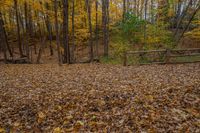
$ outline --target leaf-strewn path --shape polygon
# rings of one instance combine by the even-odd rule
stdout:
[[[70,132],[74,131],[123,132],[139,131],[150,132],[177,132],[179,131],[200,132],[200,64],[171,65],[163,65],[141,66],[128,67],[104,65],[93,64],[75,65],[65,66],[60,67],[56,65],[0,65],[0,131],[22,131],[29,132],[33,131],[40,132]]]

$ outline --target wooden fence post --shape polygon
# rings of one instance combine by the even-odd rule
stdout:
[[[169,49],[167,49],[166,52],[165,62],[166,64],[170,62],[170,60],[171,50]]]
[[[127,66],[127,54],[128,53],[124,52],[124,66]]]

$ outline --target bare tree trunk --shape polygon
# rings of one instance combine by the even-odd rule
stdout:
[[[188,23],[181,34],[177,41],[177,45],[179,43],[181,39],[184,35],[185,33],[188,29],[193,19],[200,9],[200,3],[199,3],[197,8],[193,13]]]
[[[7,52],[6,39],[4,32],[4,25],[2,15],[0,11],[0,44],[2,44],[3,51],[4,55],[4,60],[6,64],[7,61]]]
[[[44,37],[41,42],[41,44],[38,55],[37,59],[36,63],[37,61],[37,64],[39,64],[42,56],[43,51],[45,46],[46,38]]]
[[[110,3],[106,0],[102,0],[102,19],[103,33],[103,38],[104,52],[104,56],[107,57],[108,57],[108,31],[109,33],[108,28],[109,16],[108,5],[109,7],[108,3]]]
[[[15,6],[16,17],[17,27],[17,31],[18,41],[18,45],[21,58],[22,57],[23,57],[22,45],[20,44],[22,44],[21,41],[20,28],[19,16],[18,11],[18,4],[17,0],[14,0]]]
[[[50,41],[49,50],[50,48],[50,55],[53,56],[54,55],[52,45],[52,27],[49,19],[49,15],[47,14],[45,17],[45,21],[48,33],[48,38]],[[46,5],[46,9],[49,10],[49,6],[47,2]]]
[[[86,0],[86,4],[88,17],[89,30],[90,36],[89,42],[90,50],[90,61],[92,62],[94,58],[93,53],[93,45],[92,36],[93,38],[92,29],[91,14],[91,4],[90,0]]]
[[[5,27],[4,28],[5,22],[4,20],[6,19],[3,19],[2,14],[0,14],[1,20],[2,20],[3,28],[3,33],[5,37],[5,39],[6,47],[9,53],[10,57],[13,57],[13,55],[10,45],[8,41],[8,38]]]
[[[76,47],[75,42],[75,19],[74,21],[75,17],[75,0],[73,0],[72,3],[72,51],[71,55],[72,57],[72,61],[75,62],[75,51]]]
[[[123,0],[123,23],[125,21],[125,17],[127,9],[126,8],[126,0]]]
[[[30,59],[29,48],[29,40],[30,30],[28,22],[28,9],[27,2],[24,3],[25,16],[25,20],[26,32],[26,54],[28,59]]]
[[[60,51],[60,43],[59,39],[60,41],[59,37],[58,24],[58,10],[57,12],[58,5],[57,0],[54,0],[54,4],[55,18],[55,23],[56,37],[57,50],[58,54],[59,65],[63,64],[62,63]]]
[[[99,58],[99,51],[98,38],[98,0],[96,0],[95,4],[96,14],[96,31],[95,35],[96,43],[96,56],[98,60]]]
[[[107,55],[105,56],[108,56],[109,52],[109,27],[110,29],[109,25],[110,21],[109,15],[110,17],[109,10],[109,0],[106,0],[106,44],[105,48],[106,46],[106,51]]]
[[[186,8],[182,13],[180,16],[180,17],[177,18],[178,20],[176,27],[176,29],[174,34],[176,37],[179,30],[181,24],[183,20],[186,15],[188,10],[192,3],[192,0],[190,0]]]
[[[70,64],[70,54],[69,39],[69,1],[67,0],[63,0],[63,36],[64,52],[64,63]]]
[[[145,0],[145,19],[144,32],[144,45],[146,45],[147,33],[146,35],[147,23],[147,12],[148,0]]]

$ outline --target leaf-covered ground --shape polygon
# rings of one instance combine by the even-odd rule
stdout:
[[[14,132],[18,131],[31,132],[70,132],[74,131],[87,132],[165,132],[200,132],[200,63],[195,64],[173,65],[134,66],[130,67],[92,64],[78,65],[65,65],[61,67],[54,65],[0,65],[0,132],[9,131]]]

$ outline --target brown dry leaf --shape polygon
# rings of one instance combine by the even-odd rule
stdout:
[[[194,64],[164,65],[136,66],[126,67],[100,64],[66,65],[61,66],[49,64],[41,65],[0,65],[0,125],[2,131],[7,130],[13,130],[9,129],[8,125],[17,126],[17,131],[22,132],[30,132],[34,129],[37,129],[37,132],[74,132],[121,132],[125,131],[130,132],[175,132],[187,130],[191,132],[199,132],[199,119],[200,77],[200,63]]]

